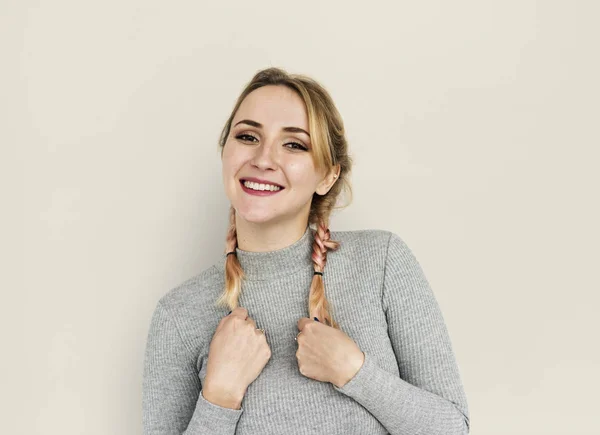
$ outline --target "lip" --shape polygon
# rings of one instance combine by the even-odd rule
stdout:
[[[241,179],[240,177],[240,182],[247,181],[249,181],[257,183],[268,184],[277,186],[283,189],[283,186],[280,185],[271,181],[257,178],[253,177],[242,177]]]
[[[251,195],[258,196],[270,196],[275,195],[284,190],[284,188],[280,188],[280,190],[274,191],[267,190],[261,191],[250,189],[245,186],[244,187],[243,181],[253,181],[256,179],[240,179],[239,181],[241,187],[243,191]]]

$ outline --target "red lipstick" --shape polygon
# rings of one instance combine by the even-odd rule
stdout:
[[[251,195],[256,196],[272,196],[277,194],[283,190],[283,187],[276,191],[266,190],[254,190],[245,186],[243,181],[250,181],[258,183],[255,178],[250,178],[246,179],[240,179],[240,184],[243,191]],[[272,184],[278,186],[276,183],[263,182],[263,184]]]

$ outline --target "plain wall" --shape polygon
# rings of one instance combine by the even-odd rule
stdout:
[[[223,254],[228,207],[222,184],[217,139],[239,92],[257,70],[273,65],[314,77],[329,90],[343,116],[355,164],[352,176],[355,197],[350,207],[333,215],[331,230],[379,228],[397,232],[417,256],[442,308],[467,393],[473,434],[599,434],[598,395],[600,360],[598,337],[600,214],[599,199],[599,2],[590,1],[370,1],[236,2],[157,1],[2,1],[0,5],[2,257],[2,386],[0,390],[3,434],[132,434],[141,432],[141,386],[144,351],[151,314],[160,296],[213,263]]]

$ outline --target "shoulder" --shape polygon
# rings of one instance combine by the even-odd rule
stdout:
[[[349,256],[356,256],[363,257],[368,256],[396,260],[403,262],[415,260],[413,253],[401,236],[394,232],[383,229],[365,229],[361,230],[331,231],[331,240],[340,242],[339,253],[345,253]]]
[[[406,246],[402,238],[392,231],[381,229],[364,229],[360,230],[331,231],[331,240],[340,242],[340,247],[349,250],[370,250],[374,249],[379,250],[387,250],[390,244]]]

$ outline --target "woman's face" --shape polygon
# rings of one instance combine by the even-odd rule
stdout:
[[[240,218],[253,223],[306,223],[309,213],[311,200],[314,193],[325,194],[329,189],[334,179],[330,176],[324,179],[324,173],[318,173],[313,162],[306,109],[303,100],[292,90],[286,87],[269,85],[255,90],[245,97],[233,119],[230,133],[222,152],[222,173],[225,192]],[[264,188],[257,183],[246,187],[241,183],[248,179],[257,179],[280,187],[279,191],[265,190],[252,190],[252,188]]]

